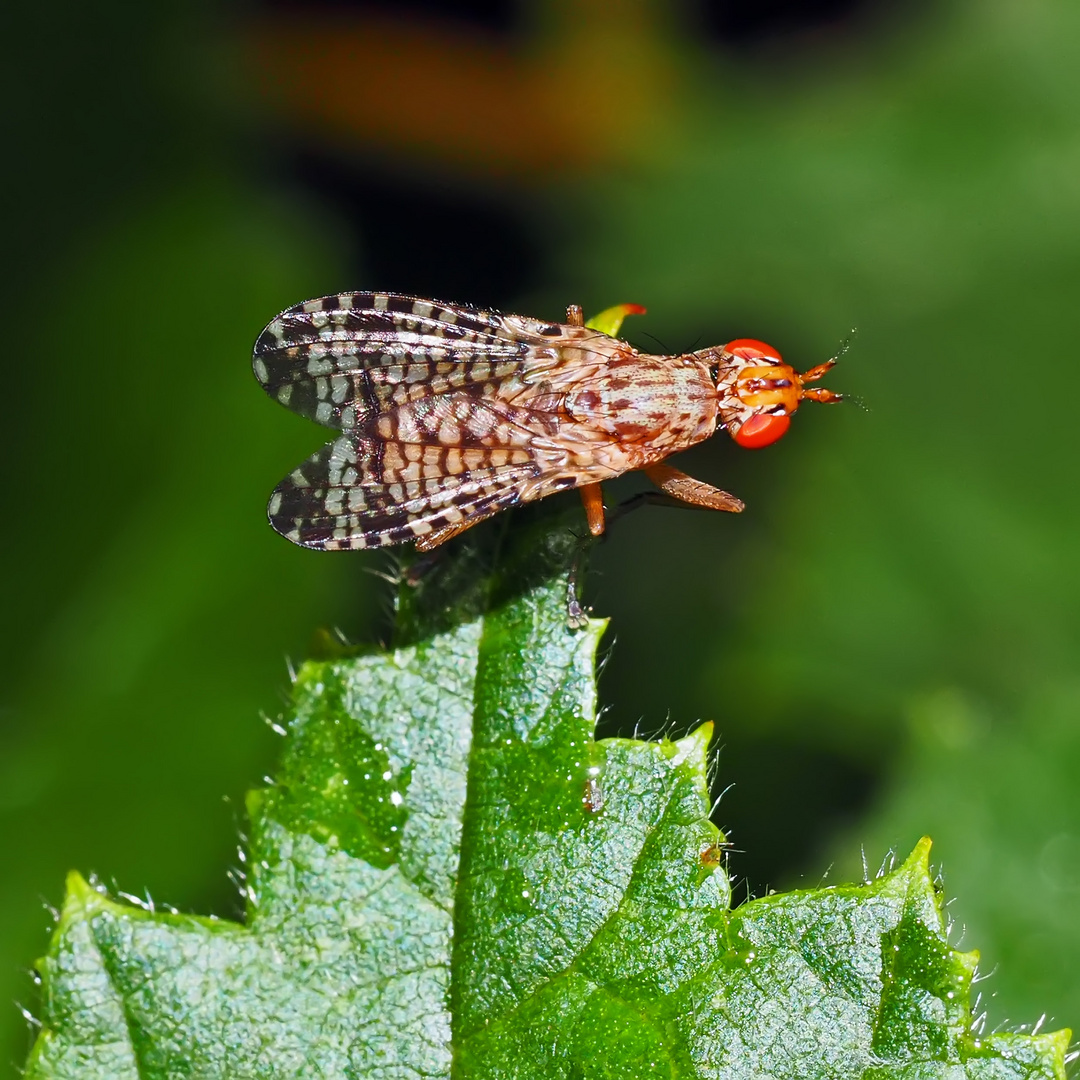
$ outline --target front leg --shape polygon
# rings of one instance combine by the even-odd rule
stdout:
[[[672,467],[664,464],[657,464],[643,468],[645,473],[652,482],[666,494],[680,501],[705,508],[733,512],[741,512],[746,506],[740,499],[726,492],[699,481]]]

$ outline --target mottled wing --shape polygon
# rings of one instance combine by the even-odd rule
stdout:
[[[515,376],[536,378],[558,363],[558,340],[568,328],[518,316],[508,316],[398,294],[349,292],[309,301],[283,311],[260,333],[253,355],[253,372],[269,395],[298,414],[332,428],[361,430],[375,416],[415,398],[456,391],[475,391]]]
[[[282,481],[274,491],[267,509],[274,529],[299,545],[325,550],[362,549],[419,540],[444,527],[475,523],[521,500],[523,488],[537,475],[537,467],[526,452],[475,451],[472,468],[453,473],[446,468],[447,447],[389,443],[345,433],[319,451]],[[388,453],[395,462],[407,453],[418,458],[403,469],[386,460]],[[400,479],[405,475],[422,475],[424,479]]]
[[[558,339],[575,328],[391,294],[356,293],[310,301],[281,313],[258,337],[253,360],[254,373],[270,395],[303,416],[343,430],[343,434],[290,474],[274,491],[268,509],[273,527],[298,545],[322,549],[368,548],[422,539],[442,529],[471,524],[518,502],[575,482],[573,476],[552,480],[550,462],[539,460],[536,441],[558,439],[560,394],[551,390],[551,381],[567,381]]]

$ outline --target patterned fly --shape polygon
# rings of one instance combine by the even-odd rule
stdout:
[[[641,353],[615,337],[625,316],[645,312],[638,305],[620,305],[585,323],[580,307],[570,307],[565,325],[390,293],[344,293],[306,302],[283,311],[260,335],[254,348],[253,371],[268,394],[297,413],[342,433],[284,479],[273,492],[267,511],[273,528],[296,544],[317,549],[362,549],[413,541],[426,552],[503,509],[571,488],[580,489],[593,536],[605,530],[600,484],[630,470],[642,470],[667,496],[702,507],[741,512],[744,503],[663,463],[668,456],[700,442],[722,427],[743,447],[763,447],[782,436],[801,400],[838,401],[839,394],[805,385],[825,375],[834,359],[798,375],[768,344],[745,338],[684,355],[656,356]]]

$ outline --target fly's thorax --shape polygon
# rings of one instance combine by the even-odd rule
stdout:
[[[633,354],[607,365],[592,378],[576,387],[567,395],[567,408],[574,419],[596,426],[621,442],[667,453],[695,443],[713,434],[717,421],[717,399],[708,366],[694,356],[662,357]]]

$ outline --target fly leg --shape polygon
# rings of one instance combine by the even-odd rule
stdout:
[[[412,588],[419,586],[442,560],[444,552],[437,550],[427,551],[408,565],[405,569],[402,579],[406,585]]]
[[[637,304],[622,304],[608,308],[586,321],[581,305],[570,305],[567,309],[567,325],[592,329],[614,338],[617,335],[626,316],[646,314],[646,308]]]
[[[684,473],[663,463],[646,467],[643,471],[648,477],[661,491],[677,500],[697,507],[734,512],[741,512],[746,505],[738,498],[722,490],[696,480]]]
[[[621,517],[645,505],[656,505],[686,509],[707,509],[739,512],[744,509],[744,502],[726,492],[694,479],[671,466],[660,464],[647,467],[642,471],[662,490],[641,492],[618,505],[608,516],[608,523],[612,524]]]
[[[450,525],[443,526],[417,538],[415,545],[417,552],[429,552],[478,523],[485,518],[477,516],[469,520]]]
[[[567,625],[569,629],[584,629],[588,624],[588,615],[579,598],[579,583],[584,571],[584,566],[588,551],[588,540],[578,544],[577,550],[571,563],[567,577],[566,607],[567,613]]]
[[[594,537],[602,535],[605,529],[605,514],[600,483],[596,482],[579,488],[585,511],[590,534]]]
[[[441,546],[451,539],[494,514],[494,510],[491,514],[477,516],[469,520],[441,527],[415,539],[415,549],[421,556],[406,570],[404,578],[407,585],[416,587],[441,559],[444,553]]]
[[[581,538],[567,576],[567,624],[570,629],[581,629],[588,625],[588,614],[579,599],[579,582],[583,574],[585,562],[591,542],[591,538]],[[584,485],[579,489],[586,514],[590,537],[597,537],[603,534],[605,527],[605,515],[600,482]]]

